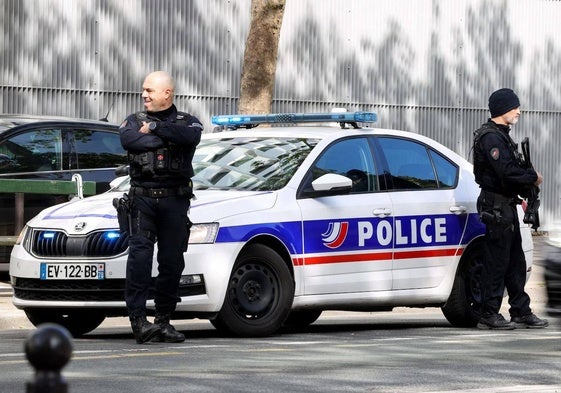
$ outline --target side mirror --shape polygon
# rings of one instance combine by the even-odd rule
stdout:
[[[305,196],[312,197],[319,197],[337,195],[342,195],[347,194],[351,191],[352,187],[352,180],[348,177],[337,174],[331,174],[326,174],[321,176],[317,179],[312,182],[313,191],[309,191],[305,192]]]

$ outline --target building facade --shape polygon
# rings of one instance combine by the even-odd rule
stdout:
[[[378,112],[378,127],[409,130],[431,137],[471,160],[472,132],[488,118],[487,99],[491,92],[502,87],[512,87],[521,98],[523,115],[511,134],[516,141],[529,137],[535,167],[543,173],[541,218],[544,229],[561,220],[561,171],[561,40],[561,2],[548,0],[303,0],[287,0],[281,32],[273,107],[274,112],[305,112],[328,111],[335,107]],[[236,113],[245,40],[249,27],[251,0],[3,0],[0,4],[0,15],[3,31],[0,62],[0,110],[4,113],[48,114],[88,118],[106,118],[118,123],[130,112],[142,109],[140,96],[142,80],[152,70],[163,69],[172,73],[176,79],[178,108],[195,114],[204,121],[207,131],[212,130],[210,115]]]

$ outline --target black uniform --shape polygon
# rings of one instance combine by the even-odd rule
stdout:
[[[483,285],[483,302],[481,311],[483,316],[499,313],[505,288],[508,292],[510,308],[509,312],[512,317],[519,317],[531,314],[530,299],[524,289],[526,278],[526,263],[522,245],[517,211],[518,195],[525,196],[530,186],[534,184],[538,177],[537,173],[532,169],[524,167],[518,148],[509,135],[510,127],[503,125],[499,125],[490,120],[474,133],[474,172],[476,180],[481,188],[477,209],[482,220],[486,225],[485,241],[486,245],[485,270]]]
[[[146,303],[151,277],[154,243],[158,240],[158,275],[155,281],[155,301],[157,313],[168,314],[174,311],[178,300],[178,292],[179,280],[184,267],[183,253],[187,250],[190,222],[187,215],[192,195],[192,185],[190,179],[193,175],[192,160],[196,147],[200,140],[203,127],[198,119],[186,113],[178,112],[173,104],[168,110],[154,113],[139,112],[131,115],[122,123],[120,130],[121,143],[128,152],[131,180],[129,195],[132,200],[131,207],[131,233],[129,241],[129,254],[127,262],[125,299],[131,320],[146,315]],[[154,122],[157,126],[147,134],[139,133],[143,122]]]

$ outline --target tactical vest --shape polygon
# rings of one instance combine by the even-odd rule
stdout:
[[[524,160],[522,155],[518,150],[518,146],[508,135],[501,131],[491,124],[485,123],[479,129],[474,132],[474,142],[473,146],[474,156],[474,173],[476,182],[480,185],[485,186],[484,181],[484,177],[485,169],[488,168],[486,153],[482,151],[479,142],[483,136],[489,133],[494,133],[499,136],[506,143],[509,148],[510,152],[519,166],[524,166]],[[503,179],[499,179],[502,188],[504,186]]]
[[[165,146],[152,151],[137,153],[128,153],[128,157],[130,168],[130,174],[132,178],[150,178],[165,181],[166,179],[178,177],[179,176],[190,177],[194,174],[191,165],[191,161],[194,154],[194,149],[182,147],[165,141]],[[149,116],[146,112],[138,112],[134,114],[139,123],[146,121],[152,121],[161,122],[157,118]],[[187,122],[191,116],[183,112],[177,112],[176,122]]]

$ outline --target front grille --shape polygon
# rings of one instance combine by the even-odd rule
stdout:
[[[82,236],[68,236],[64,231],[37,229],[31,233],[31,253],[39,257],[112,257],[123,253],[127,250],[128,244],[128,235],[115,230],[98,231]]]
[[[111,256],[123,253],[128,248],[128,233],[118,233],[114,231],[103,231],[101,232],[95,232],[87,236],[83,244],[84,254],[86,256],[90,256],[94,257],[99,256]]]
[[[45,257],[45,256],[49,257],[66,256],[66,244],[68,237],[65,233],[57,231],[58,232],[48,231],[34,231],[32,239],[32,251],[35,255]]]
[[[125,279],[89,280],[44,280],[24,278],[16,278],[13,286],[14,296],[19,299],[25,300],[48,301],[86,301],[97,302],[124,301],[124,297]],[[202,283],[183,285],[179,287],[179,296],[183,297],[199,295],[206,293],[205,285],[203,281]],[[153,279],[149,292],[149,299],[153,299],[155,295],[154,282]]]
[[[24,300],[55,301],[124,301],[125,279],[107,280],[44,280],[24,278],[16,278],[13,287],[14,297]]]

